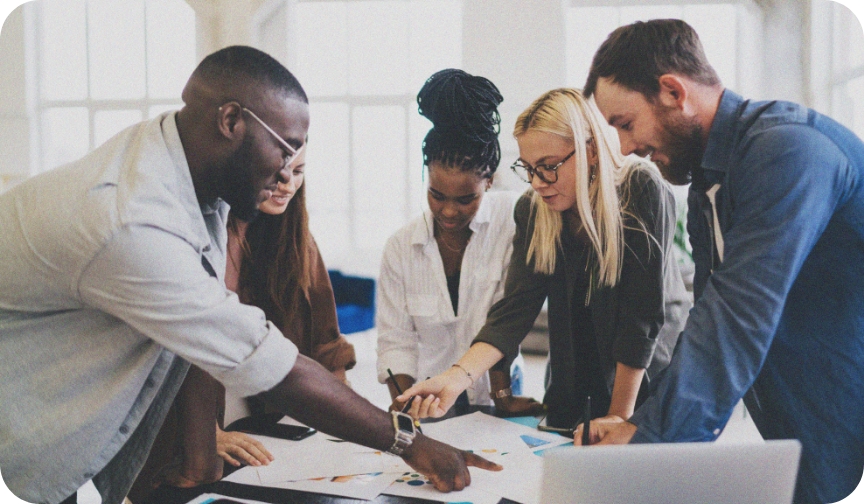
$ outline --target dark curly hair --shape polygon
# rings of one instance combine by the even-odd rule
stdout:
[[[497,108],[503,99],[497,87],[486,78],[471,75],[459,69],[446,69],[435,73],[426,82],[417,96],[419,112],[434,124],[427,134],[422,145],[424,166],[428,167],[430,163],[437,162],[447,166],[457,167],[464,171],[472,171],[482,178],[491,178],[498,166],[501,155],[498,134],[500,130],[500,117]]]

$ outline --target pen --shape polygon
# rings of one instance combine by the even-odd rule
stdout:
[[[403,392],[390,368],[387,368],[387,372],[398,394],[402,396]],[[406,413],[410,408],[413,401],[416,396],[412,396],[406,403],[403,407],[401,411],[402,413]],[[419,419],[415,419],[414,423],[420,433],[422,433],[422,428],[421,430]]]
[[[582,445],[585,446],[590,445],[590,429],[591,407],[591,396],[586,396],[583,413],[583,422]]]

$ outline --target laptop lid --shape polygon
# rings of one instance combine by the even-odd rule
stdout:
[[[798,440],[781,440],[749,444],[687,443],[647,444],[577,448],[570,447],[552,450],[544,454],[543,481],[541,502],[545,504],[580,504],[628,503],[651,504],[716,503],[791,504],[793,496],[801,448]]]

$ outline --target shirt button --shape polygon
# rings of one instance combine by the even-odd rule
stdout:
[[[128,433],[129,430],[127,426],[124,425],[119,428],[119,432],[124,435]]]

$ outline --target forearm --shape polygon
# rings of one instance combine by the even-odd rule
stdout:
[[[191,366],[182,386],[175,399],[178,416],[179,435],[182,440],[183,463],[181,467],[182,476],[197,483],[217,481],[222,475],[222,460],[217,454],[217,445],[215,432],[212,426],[218,426],[219,410],[224,398],[225,390],[221,384],[204,371],[196,366]]]
[[[366,446],[381,450],[388,450],[394,442],[394,428],[390,414],[377,408],[339,381],[335,376],[313,360],[303,356],[298,356],[296,363],[291,371],[282,382],[272,389],[259,395],[265,401],[299,421],[330,435]]]
[[[613,386],[611,402],[608,415],[614,415],[622,418],[626,420],[633,414],[636,400],[642,381],[645,370],[640,368],[635,368],[619,362],[616,367],[616,374]]]
[[[400,395],[402,391],[409,389],[416,382],[415,378],[405,374],[397,374],[392,378],[387,378],[386,383],[392,399],[395,400],[396,397]],[[395,384],[393,379],[393,378],[395,378]]]
[[[451,368],[450,372],[459,373],[466,377],[468,372],[474,380],[485,373],[504,357],[503,353],[493,345],[483,342],[477,342],[471,346],[467,352],[461,357],[457,363],[460,368]]]

